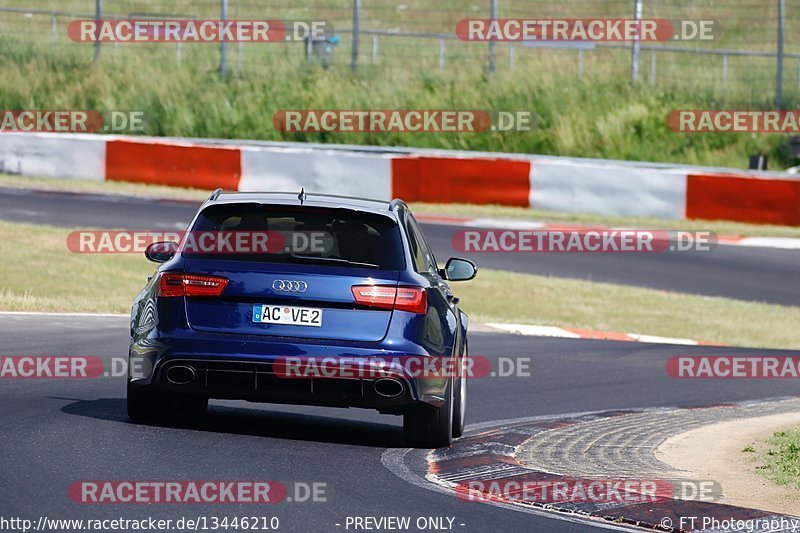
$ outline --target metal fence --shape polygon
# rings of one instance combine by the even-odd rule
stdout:
[[[787,96],[794,101],[800,97],[800,33],[793,31],[798,25],[800,0],[445,0],[299,0],[291,4],[278,0],[5,0],[0,5],[0,39],[52,47],[70,53],[121,58],[169,50],[180,68],[214,63],[223,75],[253,75],[272,67],[275,56],[291,64],[305,61],[305,47],[296,43],[267,44],[247,43],[144,45],[116,44],[91,45],[72,43],[67,39],[66,24],[75,18],[286,19],[325,20],[332,23],[341,39],[334,54],[333,67],[378,72],[396,71],[443,72],[468,69],[536,82],[539,78],[626,79],[659,87],[697,88],[722,98],[734,92],[746,101],[783,103]],[[714,20],[716,34],[713,41],[669,43],[584,43],[580,45],[535,43],[481,43],[460,41],[455,35],[455,25],[463,18],[657,18],[673,20]]]

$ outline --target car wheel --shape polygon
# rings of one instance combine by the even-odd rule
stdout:
[[[161,391],[156,391],[147,386],[135,388],[129,383],[127,389],[127,410],[130,420],[134,422],[150,422],[158,420],[168,413],[171,405],[170,397]]]
[[[404,415],[403,421],[404,437],[408,445],[418,448],[438,448],[448,446],[452,443],[453,425],[453,397],[452,384],[448,388],[445,404],[438,408],[427,405],[417,405],[410,407]]]

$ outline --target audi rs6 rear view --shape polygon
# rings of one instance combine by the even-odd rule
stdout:
[[[217,191],[200,207],[186,236],[230,233],[238,243],[258,240],[237,240],[242,236],[265,236],[265,249],[217,247],[213,252],[182,243],[156,243],[147,248],[146,257],[161,265],[132,304],[128,388],[128,414],[133,421],[147,422],[166,416],[187,416],[204,412],[210,398],[273,403],[372,408],[387,414],[402,415],[407,444],[425,448],[446,446],[463,433],[466,402],[467,317],[459,308],[447,282],[473,279],[478,269],[469,261],[453,257],[441,270],[419,226],[406,204],[399,200],[388,202],[299,193],[227,193]],[[431,375],[408,371],[410,358],[459,371]],[[337,362],[334,372],[319,373],[319,362]]]

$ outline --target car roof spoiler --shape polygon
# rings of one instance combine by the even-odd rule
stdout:
[[[207,200],[207,202],[212,202],[214,201],[224,192],[222,188],[217,188],[211,195]]]

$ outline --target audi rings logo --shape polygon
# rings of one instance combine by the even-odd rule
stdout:
[[[272,285],[273,291],[286,292],[294,292],[301,293],[306,291],[308,287],[307,283],[303,281],[289,280],[275,280]]]

